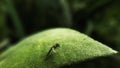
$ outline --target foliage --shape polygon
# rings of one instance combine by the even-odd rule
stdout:
[[[7,34],[7,30],[5,21],[6,9],[5,2],[2,0],[0,2],[0,42],[4,39],[6,38]]]
[[[0,53],[1,53],[6,50],[7,47],[9,47],[8,43],[10,42],[13,46],[11,49],[7,50],[6,53],[2,54],[2,58],[0,60],[2,60],[7,57],[5,56],[10,54],[7,53],[12,53],[14,52],[9,52],[9,50],[16,51],[18,50],[16,49],[14,49],[14,45],[17,42],[24,37],[25,37],[31,34],[41,30],[56,27],[67,27],[72,28],[88,35],[95,39],[100,41],[105,44],[118,51],[120,51],[120,45],[119,47],[120,41],[120,13],[119,15],[120,9],[120,4],[119,6],[120,1],[118,0],[73,0],[0,0]],[[120,58],[119,54],[117,55],[112,56],[105,58],[95,58],[98,59],[94,61],[90,61],[86,60],[84,63],[80,62],[80,64],[70,64],[70,67],[76,68],[111,68],[109,67],[115,68],[119,68],[120,62]],[[69,66],[67,67],[64,68],[69,68]],[[17,48],[17,46],[15,46],[15,48]],[[88,64],[84,64],[87,62]]]
[[[107,8],[103,11],[101,13],[97,13],[93,19],[92,19],[95,25],[95,31],[96,31],[100,34],[98,35],[103,35],[101,36],[106,37],[104,38],[111,42],[119,43],[120,41],[119,39],[120,35],[120,26],[119,28],[120,22],[119,24],[120,20],[120,17],[119,19],[120,15],[119,13],[120,11],[119,6],[120,6],[118,1],[114,1],[116,2],[113,2],[113,4],[109,6],[107,7],[109,8]]]
[[[25,39],[9,49],[2,54],[0,58],[1,59],[0,64],[0,68],[59,68],[61,66],[68,64],[68,65],[74,63],[88,59],[94,58],[96,57],[109,55],[117,53],[117,52],[113,50],[105,45],[99,42],[94,40],[87,36],[77,31],[71,29],[65,28],[56,28],[54,29],[46,30],[39,33],[33,35]],[[45,59],[48,52],[52,46],[56,44],[57,42],[60,46],[54,50],[57,52],[52,52],[47,58],[47,60]]]

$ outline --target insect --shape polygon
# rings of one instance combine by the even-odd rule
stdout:
[[[61,46],[57,43],[58,44],[56,44],[50,48],[50,49],[47,54],[45,59],[47,60],[53,53],[56,53],[55,49],[56,49]]]

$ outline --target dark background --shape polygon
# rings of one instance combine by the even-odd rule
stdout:
[[[120,51],[120,0],[0,0],[0,54],[10,47],[17,43],[24,38],[30,35],[43,30],[51,28],[62,27],[71,28],[79,31],[101,42],[118,51]],[[120,64],[120,55],[118,54],[113,56],[102,57],[94,59],[81,62],[70,65],[66,65],[61,68],[120,68],[119,66]]]

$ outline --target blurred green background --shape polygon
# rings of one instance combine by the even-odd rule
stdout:
[[[74,29],[86,34],[91,37],[101,42],[118,51],[120,51],[120,7],[120,0],[0,0],[0,54],[10,47],[24,38],[39,31],[41,31],[50,28],[61,27],[65,27]],[[120,56],[118,53],[118,55],[106,57],[97,58],[92,60],[88,60],[83,62],[81,62],[67,66],[61,67],[64,68],[120,68]]]

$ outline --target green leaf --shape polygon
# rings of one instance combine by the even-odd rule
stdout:
[[[17,44],[15,45],[17,46],[12,47],[2,54],[0,58],[0,68],[58,68],[66,64],[76,63],[76,62],[101,56],[105,56],[117,53],[117,51],[115,51],[103,44],[99,42],[94,40],[87,36],[81,33],[71,29],[65,28],[55,28],[57,29],[52,29],[41,32],[27,38]],[[54,47],[55,44],[59,44],[59,47]],[[53,47],[49,54],[47,53],[50,51],[51,47],[52,47]]]

